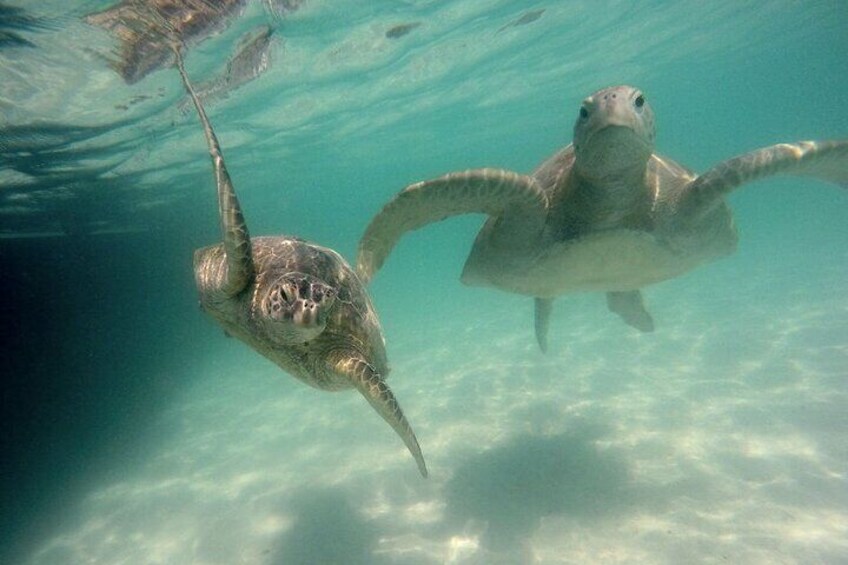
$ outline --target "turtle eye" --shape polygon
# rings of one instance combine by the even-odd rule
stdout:
[[[580,108],[579,115],[581,119],[585,119],[588,118],[589,114],[588,109],[584,106]]]
[[[291,302],[292,298],[291,294],[288,291],[285,285],[281,285],[279,288],[279,296],[287,303]]]
[[[640,95],[636,97],[634,103],[636,107],[641,109],[644,105],[645,104],[645,100],[644,96],[640,94]]]

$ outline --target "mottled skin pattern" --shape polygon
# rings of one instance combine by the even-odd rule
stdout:
[[[330,249],[288,236],[251,238],[217,140],[200,101],[188,79],[178,46],[174,46],[178,69],[203,125],[216,178],[223,243],[196,250],[194,258],[194,271],[202,308],[231,335],[241,340],[303,382],[321,390],[357,389],[402,439],[415,459],[422,476],[427,476],[427,469],[416,437],[384,379],[389,371],[381,328],[373,306],[359,278],[339,254]]]
[[[388,374],[388,365],[380,325],[370,300],[358,278],[340,255],[334,251],[293,237],[252,237],[252,258],[257,274],[242,292],[229,296],[222,292],[227,271],[224,246],[220,244],[196,250],[194,260],[194,271],[202,308],[210,315],[231,335],[240,339],[305,383],[322,390],[339,390],[353,387],[350,379],[332,368],[326,359],[336,352],[353,353],[369,362],[379,374]],[[291,322],[297,315],[304,320],[300,328],[295,328]],[[293,304],[286,313],[287,302]]]
[[[469,170],[410,185],[389,202],[370,223],[358,246],[357,271],[363,281],[370,281],[404,233],[457,214],[478,212],[489,216],[477,236],[462,273],[463,284],[488,286],[535,297],[536,335],[544,351],[553,298],[568,292],[605,291],[609,309],[640,331],[653,331],[654,323],[643,302],[640,288],[683,274],[700,265],[734,252],[738,238],[725,196],[740,185],[774,174],[807,175],[848,187],[848,141],[808,141],[770,146],[724,161],[700,176],[670,159],[654,153],[655,127],[653,111],[641,91],[628,85],[602,89],[583,100],[575,122],[573,142],[546,160],[529,176],[499,169]]]

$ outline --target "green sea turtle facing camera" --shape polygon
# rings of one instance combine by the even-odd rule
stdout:
[[[381,327],[375,310],[362,282],[342,257],[331,249],[289,236],[250,237],[246,224],[217,139],[203,107],[187,76],[179,47],[174,47],[178,70],[203,125],[215,174],[223,242],[197,250],[194,257],[194,272],[202,308],[218,322],[228,334],[239,339],[295,377],[316,388],[331,391],[356,388],[401,438],[415,460],[422,476],[427,477],[426,465],[415,435],[385,380],[389,370]]]
[[[643,302],[641,288],[683,274],[703,264],[735,252],[738,237],[725,196],[743,184],[778,174],[809,176],[848,187],[848,141],[806,141],[773,145],[722,162],[700,175],[655,152],[655,117],[645,95],[639,89],[625,85],[602,89],[587,97],[577,110],[573,142],[543,162],[529,176],[501,169],[466,170],[411,185],[398,194],[372,219],[359,244],[356,270],[366,284],[374,276],[404,233],[451,216],[468,213],[483,213],[489,216],[477,236],[460,278],[464,284],[490,287],[535,297],[535,329],[540,348],[545,351],[553,300],[561,294],[586,291],[606,293],[608,308],[639,331],[652,331],[655,325]]]

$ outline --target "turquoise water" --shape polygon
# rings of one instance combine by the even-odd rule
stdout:
[[[419,438],[431,475],[423,481],[399,440],[355,392],[323,393],[306,387],[218,329],[198,310],[190,264],[192,250],[218,240],[213,176],[198,120],[186,111],[178,74],[167,68],[129,86],[104,62],[112,48],[110,36],[80,20],[109,2],[11,2],[43,25],[10,27],[32,47],[5,41],[0,49],[0,275],[3,289],[3,560],[24,563],[848,563],[848,193],[811,179],[775,178],[748,186],[730,196],[741,238],[737,254],[643,291],[658,330],[640,335],[609,313],[600,294],[567,295],[556,302],[547,355],[536,350],[530,298],[460,285],[459,272],[483,217],[454,218],[406,236],[370,287],[387,339],[392,387]],[[381,206],[406,184],[457,169],[496,166],[526,172],[568,141],[581,99],[600,87],[628,82],[643,89],[658,117],[658,151],[698,171],[739,153],[782,141],[848,138],[848,13],[843,2],[506,2],[486,1],[308,2],[279,18],[254,1],[220,33],[192,47],[185,62],[195,82],[217,75],[242,34],[265,22],[277,27],[267,72],[207,105],[253,235],[291,233],[334,248],[351,261],[364,228]],[[393,26],[416,23],[405,36],[387,37]]]

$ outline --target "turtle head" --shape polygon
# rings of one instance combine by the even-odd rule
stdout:
[[[276,343],[283,345],[307,342],[315,338],[325,329],[328,318],[336,299],[336,289],[320,279],[311,275],[299,272],[289,272],[269,281],[270,284],[260,284],[256,289],[254,314],[258,314],[259,320],[269,338]]]
[[[643,171],[654,148],[655,132],[654,114],[643,93],[637,88],[624,85],[602,89],[583,100],[575,123],[573,142],[575,154],[575,165],[580,173],[591,178],[607,178],[629,173]]]

